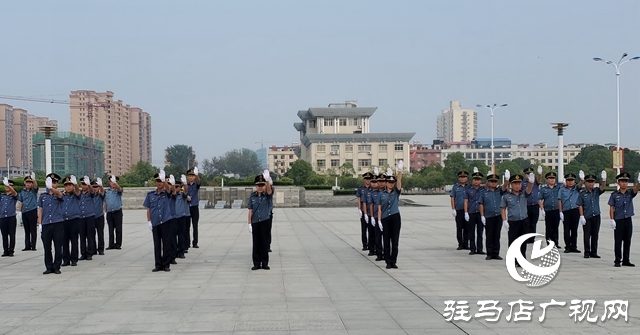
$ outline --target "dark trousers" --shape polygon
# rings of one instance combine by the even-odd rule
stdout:
[[[368,230],[367,224],[368,225],[364,218],[364,216],[363,214],[360,218],[361,228],[361,236],[362,244],[363,248],[368,248],[368,240],[367,236]]]
[[[268,232],[268,249],[271,250],[271,247],[270,247],[272,239],[272,235],[273,219],[273,213],[271,212],[269,223]]]
[[[499,256],[500,248],[500,240],[502,224],[501,217],[500,215],[488,218],[486,218],[486,243],[487,255],[492,256]]]
[[[545,236],[547,241],[553,241],[556,246],[559,246],[559,224],[560,220],[559,215],[559,210],[551,210],[549,211],[545,211]]]
[[[72,219],[63,221],[64,232],[63,233],[63,251],[62,258],[65,263],[70,262],[74,263],[78,261],[78,251],[79,229],[79,219]]]
[[[96,242],[95,239],[95,216],[90,216],[92,217],[80,218],[79,221],[80,251],[81,257],[84,258],[90,257],[94,254]]]
[[[539,219],[539,212],[540,208],[538,204],[533,204],[535,205],[528,205],[527,208],[527,216],[529,221],[529,225],[530,233],[536,233],[537,231],[537,223]],[[531,243],[535,242],[533,237],[529,239],[528,239],[526,243]]]
[[[177,219],[178,236],[177,243],[177,251],[179,255],[184,255],[184,250],[188,249],[189,240],[187,236],[188,232],[189,218],[188,216],[184,216]]]
[[[473,252],[478,252],[478,253],[483,251],[483,238],[484,226],[481,221],[480,213],[469,213],[469,220],[467,223],[467,228],[469,236],[470,246],[470,250]],[[477,233],[477,242],[476,239],[476,231]]]
[[[456,226],[456,232],[458,244],[458,247],[465,249],[468,249],[469,243],[469,232],[467,227],[467,223],[464,217],[464,210],[457,210],[457,214],[455,218]]]
[[[383,233],[380,229],[379,225],[376,222],[375,231],[375,247],[376,255],[379,257],[383,257],[384,253],[383,244],[382,242],[383,238]]]
[[[64,235],[64,229],[63,222],[59,222],[57,223],[43,224],[42,229],[41,238],[43,243],[44,255],[45,268],[52,271],[60,269],[62,261],[62,250]],[[52,251],[52,241],[53,243],[53,254]]]
[[[179,223],[180,225],[179,220],[177,217],[166,222],[165,224],[169,224],[170,230],[170,244],[171,248],[170,253],[170,259],[174,261],[178,254],[178,243]]]
[[[123,214],[121,209],[111,212],[107,212],[107,221],[109,233],[109,248],[117,248],[122,246],[122,238],[123,218]]]
[[[95,218],[95,232],[94,237],[96,248],[94,251],[99,252],[103,252],[105,248],[104,235],[104,226],[105,224],[104,219],[104,215]]]
[[[192,229],[193,227],[193,235],[192,246],[197,246],[198,244],[198,230],[199,214],[199,210],[198,206],[190,206],[189,211],[190,209],[190,214]]]
[[[25,249],[35,250],[37,241],[37,209],[26,212],[22,212],[22,218],[23,226],[25,234]]]
[[[577,250],[577,237],[579,221],[579,217],[580,217],[578,208],[568,210],[563,212],[564,216],[564,235],[565,249],[570,250]]]
[[[619,264],[622,259],[622,263],[629,263],[631,238],[633,230],[632,219],[630,218],[625,218],[616,220],[616,228],[614,231],[614,240],[615,264]]]
[[[269,259],[268,246],[269,222],[272,219],[268,219],[256,223],[252,223],[252,236],[253,248],[252,255],[253,263],[255,267],[263,267],[268,266]]]
[[[154,246],[155,268],[158,269],[164,269],[170,267],[171,255],[171,243],[170,238],[171,232],[171,228],[167,221],[165,223],[152,227],[152,231]]]
[[[596,216],[586,219],[586,223],[583,227],[583,231],[584,251],[585,255],[597,255],[598,242],[601,219],[601,215],[596,215]]]
[[[509,242],[508,240],[509,246],[519,237],[525,234],[530,233],[530,228],[528,222],[528,218],[524,218],[526,219],[515,221],[508,220],[509,225],[508,236]],[[520,250],[522,255],[526,258],[526,243],[522,243]]]
[[[374,222],[374,218],[370,217],[369,216],[369,221],[367,224],[368,244],[367,243],[369,252],[374,253],[375,253],[375,227],[370,223]]]
[[[382,219],[383,228],[384,250],[384,254],[385,260],[387,264],[396,264],[398,253],[398,248],[399,238],[401,226],[401,218],[399,213],[397,213]]]
[[[4,255],[13,255],[15,250],[15,245],[17,222],[15,214],[14,216],[3,218],[0,219],[0,230],[2,237]]]

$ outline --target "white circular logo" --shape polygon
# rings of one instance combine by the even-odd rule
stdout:
[[[522,282],[528,282],[526,286],[533,287],[537,287],[542,286],[550,282],[554,278],[558,271],[561,262],[560,255],[553,241],[548,241],[545,248],[541,250],[541,240],[534,241],[531,256],[531,260],[539,259],[539,264],[535,265],[530,262],[521,254],[520,249],[521,245],[528,239],[537,236],[545,236],[535,233],[529,233],[518,237],[509,247],[506,256],[506,266],[509,274],[514,280]],[[516,262],[522,267],[521,273],[517,273]]]

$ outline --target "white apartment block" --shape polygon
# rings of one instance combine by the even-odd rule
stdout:
[[[437,117],[437,139],[445,142],[449,142],[472,141],[477,135],[477,115],[475,109],[465,109],[461,108],[460,101],[450,101],[450,108],[442,111],[442,114]]]
[[[397,161],[402,160],[409,163],[409,142],[415,133],[369,133],[370,118],[378,107],[358,107],[356,101],[348,101],[344,103],[333,103],[325,108],[312,108],[298,111],[298,117],[303,121],[293,124],[300,133],[300,158],[310,163],[314,171],[320,174],[327,174],[333,172],[339,173],[339,168],[346,163],[351,164],[358,175],[370,170],[374,166],[394,166]]]
[[[268,170],[273,172],[279,175],[283,175],[290,169],[294,162],[298,160],[298,157],[296,151],[300,152],[300,146],[295,144],[291,146],[274,146],[276,145],[264,149],[267,149],[267,158]]]

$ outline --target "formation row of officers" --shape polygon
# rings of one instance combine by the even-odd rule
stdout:
[[[510,175],[509,170],[505,171],[503,184],[498,186],[499,175],[489,174],[483,186],[484,175],[476,170],[471,174],[472,182],[468,183],[469,172],[460,170],[457,174],[458,180],[450,192],[452,214],[455,219],[458,250],[469,250],[469,254],[486,255],[487,260],[501,260],[500,251],[500,236],[502,227],[508,231],[508,245],[521,236],[528,233],[536,233],[538,220],[542,217],[545,222],[545,238],[559,248],[559,224],[563,221],[564,253],[582,253],[578,248],[578,228],[582,225],[583,237],[584,258],[600,258],[598,251],[598,238],[601,222],[600,196],[605,192],[606,172],[602,171],[599,184],[596,174],[585,175],[583,171],[579,172],[579,183],[575,183],[577,176],[571,173],[564,175],[564,183],[559,183],[555,172],[546,173],[544,177],[546,182],[542,185],[542,167],[538,166],[537,175],[531,167],[524,169],[522,174]],[[625,171],[616,176],[618,189],[611,194],[608,201],[610,225],[614,232],[614,266],[636,266],[628,259],[632,233],[633,199],[640,189],[640,173],[635,188],[628,188],[630,174]],[[483,247],[483,234],[486,227],[486,253]],[[526,257],[526,243],[521,245],[521,254]],[[532,237],[527,243],[533,243]]]

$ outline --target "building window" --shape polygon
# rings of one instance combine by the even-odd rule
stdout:
[[[358,145],[358,152],[370,152],[371,150],[371,145]]]
[[[325,167],[325,163],[326,161],[322,159],[318,159],[320,160],[317,160],[317,168],[320,169],[324,169]]]
[[[348,152],[353,152],[353,145],[346,145],[345,147],[345,151]]]
[[[316,128],[316,120],[310,120],[308,121],[309,123],[309,128]]]
[[[334,120],[332,119],[324,119],[324,126],[333,126]]]
[[[289,159],[293,159],[293,155],[289,155]]]
[[[349,125],[352,126],[358,126],[362,125],[360,123],[360,119],[358,118],[350,118],[349,121]]]
[[[403,144],[399,143],[398,145],[398,143],[394,145],[394,150],[397,151],[403,151]]]
[[[320,152],[325,152],[325,145],[317,145],[317,151]]]
[[[331,165],[332,169],[334,167],[339,167],[340,165],[340,160],[338,159],[332,159],[331,161]]]
[[[388,161],[387,159],[378,159],[378,165],[379,167],[383,167],[387,165]]]
[[[378,152],[387,152],[387,146],[386,144],[382,144],[378,146]]]
[[[371,166],[371,159],[358,159],[358,168],[367,167]]]
[[[338,152],[340,147],[339,145],[331,145],[331,151],[334,152]]]
[[[351,164],[349,165],[353,166],[353,160],[351,159],[346,159],[345,162],[345,164]]]
[[[345,119],[341,119],[343,118],[339,119],[339,126],[346,126],[347,124],[347,120]]]

